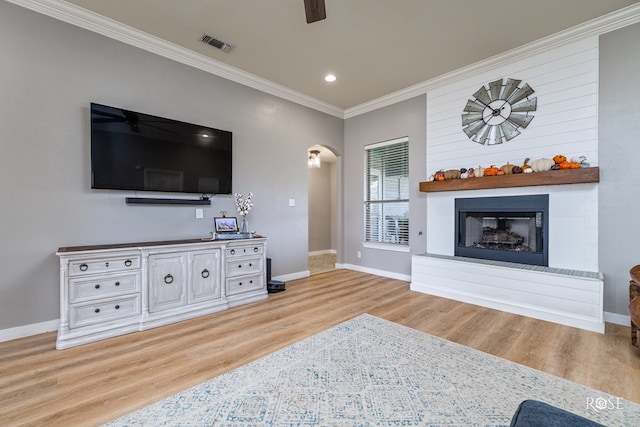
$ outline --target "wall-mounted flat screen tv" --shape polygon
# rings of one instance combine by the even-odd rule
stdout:
[[[91,103],[91,165],[92,189],[105,189],[213,194],[230,194],[232,190],[232,136],[231,132],[146,114],[120,108]]]

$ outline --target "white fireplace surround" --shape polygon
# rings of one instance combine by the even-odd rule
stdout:
[[[603,333],[604,329],[603,310],[603,295],[604,279],[598,271],[598,199],[597,184],[576,184],[517,188],[427,193],[427,253],[412,257],[412,278],[411,289],[417,291]],[[454,257],[455,233],[455,213],[454,202],[456,198],[524,195],[527,194],[549,194],[549,268],[496,262],[471,261],[467,259]]]
[[[412,289],[423,292],[596,331],[603,332],[603,276],[599,274],[598,249],[598,183],[436,192],[424,193],[427,200],[427,254],[412,256]],[[584,154],[592,166],[598,166],[598,38],[594,36],[507,63],[433,90],[427,94],[426,176],[442,170],[506,164],[523,164],[525,158],[535,159],[563,154],[569,158]],[[454,199],[459,198],[514,196],[533,194],[549,194],[548,269],[463,261],[454,257],[455,231]],[[461,128],[461,113],[468,99],[481,86],[505,77],[523,80],[535,90],[537,105],[533,120],[513,141],[487,146],[470,141]]]

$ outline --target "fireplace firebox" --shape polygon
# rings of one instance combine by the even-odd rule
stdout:
[[[548,203],[549,195],[539,195],[472,198],[455,199],[455,235],[456,241],[454,254],[457,256],[510,262],[533,265],[548,266]]]

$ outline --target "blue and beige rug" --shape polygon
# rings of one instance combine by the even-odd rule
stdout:
[[[314,335],[256,361],[108,423],[111,426],[508,426],[519,403],[526,399],[540,400],[610,426],[640,426],[640,405],[571,382],[476,350],[369,315],[365,314]]]

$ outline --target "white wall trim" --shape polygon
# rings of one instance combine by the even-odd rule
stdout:
[[[226,79],[296,103],[339,118],[344,118],[344,110],[337,107],[270,81],[172,43],[64,1],[44,0],[7,0],[7,1],[31,10],[127,44],[221,77]]]
[[[0,330],[0,342],[8,341],[54,331],[57,331],[59,324],[59,319],[52,320],[38,323]]]
[[[505,52],[423,82],[403,89],[345,110],[344,117],[349,118],[372,111],[425,94],[431,90],[480,74],[536,54],[555,49],[559,47],[588,37],[601,35],[635,23],[640,22],[640,3],[638,3],[584,23]]]
[[[50,332],[57,330],[59,325],[59,319],[12,328],[0,330],[0,342],[4,342]],[[358,266],[342,264],[336,264],[336,268],[350,269],[377,275],[402,280],[410,281],[410,277],[382,271],[370,269],[364,269]],[[614,313],[606,312],[604,314],[605,322],[625,326],[629,326],[630,322],[630,317]],[[291,275],[281,276],[277,280],[283,280],[282,277],[284,277],[288,280],[292,280],[305,277],[308,277],[309,273],[305,276],[295,277],[288,277]],[[302,274],[305,272],[295,273]]]
[[[310,271],[308,270],[304,270],[306,271],[302,271],[283,275],[275,276],[272,277],[272,280],[285,281],[290,280],[294,280],[309,277],[310,275]]]
[[[619,10],[560,32],[454,71],[400,90],[345,110],[210,58],[138,30],[61,0],[6,0],[9,2],[62,21],[97,33],[235,82],[339,118],[346,119],[391,105],[426,93],[430,90],[503,65],[510,62],[590,36],[604,34],[640,21],[640,3]]]
[[[630,316],[621,314],[608,312],[604,312],[604,318],[605,322],[630,327]]]
[[[348,269],[361,272],[375,275],[409,282],[411,281],[411,275],[404,274],[392,272],[376,269],[355,265],[351,264],[336,264],[336,268]]]

